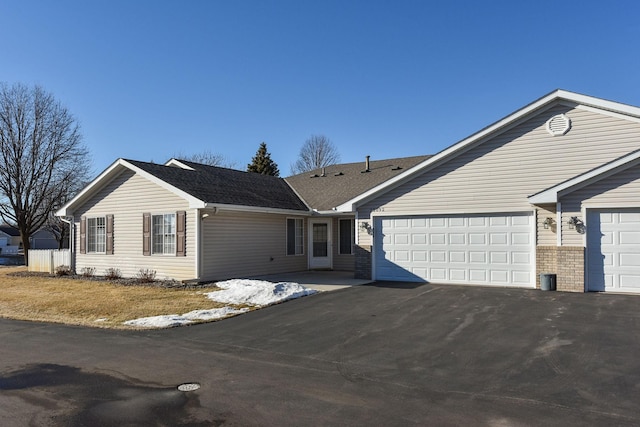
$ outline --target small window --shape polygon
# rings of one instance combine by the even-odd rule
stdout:
[[[163,214],[161,215],[152,215],[152,231],[151,235],[152,241],[152,254],[176,255],[176,214]]]
[[[106,217],[87,218],[87,253],[106,253]]]
[[[303,219],[295,219],[287,219],[287,255],[301,255],[304,253],[303,248],[304,248],[303,241],[304,230],[303,227]]]
[[[354,219],[339,219],[339,254],[348,255],[353,254],[353,249],[355,233],[354,228]]]

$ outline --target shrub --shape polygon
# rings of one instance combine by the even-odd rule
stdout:
[[[122,278],[122,275],[120,270],[116,268],[109,268],[105,270],[105,278],[109,280],[116,280]]]
[[[141,268],[138,272],[136,276],[138,282],[143,283],[155,282],[156,273],[156,270],[147,269],[143,269]]]
[[[55,275],[58,276],[68,276],[72,274],[72,270],[71,270],[70,266],[64,265],[60,265],[55,268]]]
[[[94,268],[96,267],[83,267],[81,271],[82,276],[89,278],[94,277],[96,269]]]

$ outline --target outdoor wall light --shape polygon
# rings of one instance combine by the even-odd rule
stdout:
[[[370,235],[374,234],[373,233],[373,229],[370,224],[370,223],[365,221],[361,223],[360,227],[364,230]]]
[[[585,229],[584,226],[584,222],[577,217],[578,216],[574,216],[569,219],[567,223],[569,227],[569,229],[576,229],[577,232],[583,234]]]
[[[545,229],[549,229],[550,227],[554,222],[553,218],[549,217],[547,217],[543,223],[544,230]]]

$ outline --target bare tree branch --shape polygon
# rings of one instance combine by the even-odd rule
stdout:
[[[22,84],[12,84],[0,83],[0,218],[5,222],[14,226],[19,230],[25,253],[25,261],[28,261],[29,237],[52,220],[52,213],[71,197],[87,181],[90,160],[88,152],[83,144],[78,124],[70,112],[51,95],[39,86],[30,87]]]
[[[307,139],[301,148],[298,159],[291,166],[291,174],[297,174],[307,172],[338,163],[340,162],[340,155],[337,149],[330,139],[323,135],[313,135]]]
[[[186,160],[191,162],[205,164],[211,166],[218,166],[228,168],[234,168],[237,166],[235,162],[230,161],[221,154],[211,152],[210,150],[205,150],[201,152],[188,155],[181,153],[176,154],[172,157],[179,159]]]

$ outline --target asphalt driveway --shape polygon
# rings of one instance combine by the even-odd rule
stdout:
[[[322,425],[466,425],[495,426],[640,425],[640,297],[599,294],[575,294],[516,289],[377,283],[311,296],[215,323],[157,331],[112,331],[36,323],[0,320],[0,418],[3,426],[77,426],[164,425],[171,426]],[[196,391],[178,392],[176,385],[196,382],[202,387]]]

